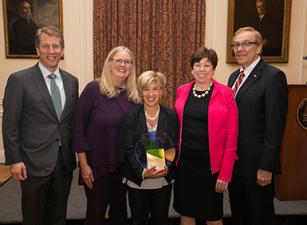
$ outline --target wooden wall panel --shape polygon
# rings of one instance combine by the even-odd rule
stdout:
[[[307,98],[307,85],[288,85],[289,91],[289,105],[286,125],[281,151],[281,174],[277,176],[275,180],[276,184],[275,186],[276,196],[279,200],[307,200],[307,130],[302,127],[297,120],[297,110],[299,105],[303,100]],[[304,111],[307,112],[307,105]],[[307,120],[307,114],[305,119]]]

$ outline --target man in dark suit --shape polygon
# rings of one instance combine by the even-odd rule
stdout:
[[[263,38],[262,53],[263,56],[278,56],[282,54],[282,40],[283,24],[282,17],[273,15],[272,11],[268,10],[268,6],[266,0],[256,0],[255,5],[256,3],[256,9],[257,15],[256,17],[250,16],[251,20],[250,25],[260,32]],[[282,7],[278,14],[282,14]]]
[[[36,54],[36,50],[34,42],[35,38],[35,35],[38,28],[38,26],[32,19],[31,5],[30,5],[29,1],[21,1],[18,11],[19,15],[18,17],[11,21],[9,28],[10,55],[11,54]]]
[[[21,182],[23,225],[65,225],[67,203],[72,177],[72,172],[76,165],[75,157],[71,150],[71,129],[72,115],[78,96],[78,79],[57,67],[64,51],[64,41],[61,32],[55,27],[44,27],[38,30],[36,37],[36,49],[40,61],[32,67],[12,74],[8,79],[3,102],[3,136],[6,164],[10,166],[10,170],[13,177]]]
[[[288,104],[288,98],[287,83],[285,75],[282,71],[266,63],[259,57],[262,49],[262,38],[259,32],[251,27],[245,27],[239,29],[234,36],[232,46],[237,61],[241,68],[232,73],[229,79],[228,84],[234,91],[239,113],[238,159],[235,164],[233,180],[229,187],[230,202],[233,220],[233,224],[238,225],[275,225],[275,220],[273,200],[274,196],[274,188],[273,175],[280,172],[280,147],[284,130]]]

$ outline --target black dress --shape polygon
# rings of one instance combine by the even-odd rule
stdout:
[[[177,212],[185,216],[204,219],[213,221],[221,219],[223,215],[223,194],[215,192],[215,185],[218,174],[211,175],[209,150],[208,129],[208,107],[213,87],[213,85],[210,91],[205,97],[200,98],[194,97],[191,91],[185,106],[183,114],[183,118],[182,139],[180,160],[177,169],[174,187],[174,207]],[[197,92],[198,94],[202,94],[202,92]]]

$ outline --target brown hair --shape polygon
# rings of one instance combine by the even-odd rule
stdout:
[[[213,69],[215,69],[217,65],[218,61],[218,58],[216,53],[215,50],[206,48],[207,47],[202,47],[199,49],[191,55],[190,60],[190,64],[191,68],[193,68],[194,64],[199,62],[200,61],[204,58],[207,58],[209,62],[211,62],[213,66]]]
[[[39,47],[40,43],[40,38],[42,34],[45,34],[49,36],[54,36],[60,39],[60,44],[61,48],[64,48],[64,40],[63,36],[61,32],[57,27],[53,26],[46,26],[37,30],[35,38],[35,46],[38,47]]]

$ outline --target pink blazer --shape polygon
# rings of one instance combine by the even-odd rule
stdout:
[[[208,124],[209,146],[210,163],[212,174],[219,172],[218,179],[228,182],[231,181],[234,163],[237,157],[238,123],[238,112],[233,93],[230,88],[215,81],[213,81],[214,86],[208,108]],[[183,111],[191,89],[194,83],[194,81],[183,85],[178,88],[176,97],[175,108],[180,124],[180,132],[178,140],[179,156],[177,161],[177,165],[180,160],[182,134],[183,116]]]

